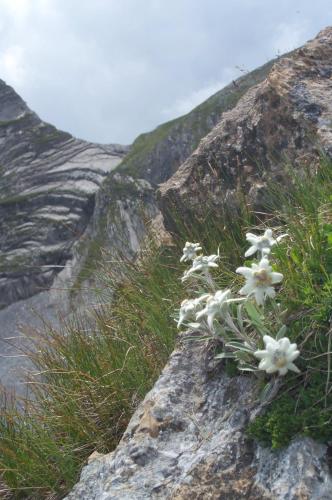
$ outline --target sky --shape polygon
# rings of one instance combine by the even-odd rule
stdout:
[[[44,120],[80,138],[96,142],[130,144],[136,136],[189,111],[238,76],[261,65],[276,56],[299,46],[316,35],[323,28],[332,23],[332,0],[70,0],[0,0],[0,78],[13,87],[34,111]]]

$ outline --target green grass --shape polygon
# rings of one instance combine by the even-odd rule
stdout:
[[[176,335],[174,311],[187,294],[179,278],[187,265],[178,263],[185,240],[200,241],[206,253],[215,253],[219,245],[221,258],[216,280],[221,287],[241,285],[241,278],[233,272],[242,263],[246,247],[245,234],[248,229],[260,231],[269,225],[290,236],[274,249],[275,266],[285,277],[277,298],[283,312],[281,320],[288,325],[288,336],[300,345],[301,357],[296,362],[302,374],[287,374],[276,398],[248,428],[249,435],[274,448],[285,446],[295,435],[308,435],[320,441],[327,441],[332,434],[331,411],[332,407],[330,318],[332,307],[332,201],[332,166],[323,161],[319,173],[304,172],[301,176],[294,176],[286,195],[269,188],[271,205],[264,214],[253,214],[242,199],[238,210],[229,211],[226,207],[208,211],[200,220],[194,215],[183,220],[180,214],[174,214],[175,227],[174,246],[159,247],[151,241],[135,264],[127,260],[101,255],[99,273],[104,286],[104,299],[109,293],[109,302],[92,310],[88,316],[76,316],[57,330],[45,324],[43,332],[34,338],[35,347],[30,354],[40,375],[32,378],[30,384],[34,397],[27,401],[6,402],[0,418],[0,465],[4,487],[15,498],[61,498],[77,480],[82,465],[92,451],[107,452],[114,448],[137,405],[154,383],[174,346]],[[265,380],[258,379],[258,384],[265,384],[269,377],[262,375]],[[234,365],[227,368],[234,373]]]
[[[174,345],[175,323],[169,320],[174,303],[164,298],[180,294],[180,284],[177,279],[178,269],[172,265],[173,255],[167,248],[159,249],[150,247],[145,250],[145,255],[139,263],[121,262],[107,262],[101,271],[106,289],[117,287],[112,306],[105,304],[90,313],[90,321],[87,316],[74,318],[58,331],[45,323],[41,336],[37,331],[34,339],[35,347],[30,354],[40,376],[32,377],[29,384],[34,397],[27,401],[7,402],[0,416],[0,465],[4,483],[13,496],[19,498],[45,498],[51,494],[60,499],[76,481],[83,463],[92,451],[106,452],[112,450],[121,436],[136,406],[156,380]],[[119,274],[123,277],[121,285],[116,285]]]
[[[332,297],[332,168],[330,163],[323,161],[317,176],[309,171],[297,177],[291,190],[287,195],[275,194],[275,201],[282,209],[276,212],[276,221],[282,224],[289,236],[275,251],[278,270],[284,274],[283,286],[278,298],[283,308],[287,309],[284,320],[288,326],[288,336],[300,346],[301,358],[297,364],[302,371],[301,376],[288,376],[279,395],[264,414],[256,419],[249,428],[249,434],[263,443],[276,448],[286,445],[293,436],[298,434],[312,437],[320,441],[328,441],[332,434],[332,394],[331,353]]]

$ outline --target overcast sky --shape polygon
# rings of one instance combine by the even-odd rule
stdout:
[[[319,30],[332,23],[332,0],[0,0],[0,77],[13,87],[41,118],[78,137],[98,142],[130,143],[139,134],[187,112],[245,71],[253,69],[280,53],[293,49],[316,35]]]

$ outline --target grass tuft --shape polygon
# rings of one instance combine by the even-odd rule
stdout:
[[[257,417],[248,430],[249,435],[274,448],[284,446],[296,435],[307,435],[326,442],[332,434],[331,314],[332,308],[332,166],[324,160],[318,173],[308,171],[293,175],[287,194],[268,187],[270,204],[265,214],[253,214],[242,200],[237,210],[221,209],[208,211],[199,221],[194,215],[183,220],[179,214],[172,214],[177,229],[172,246],[159,246],[151,240],[137,262],[105,256],[101,259],[99,273],[105,290],[112,290],[109,301],[71,319],[58,330],[45,323],[43,329],[32,336],[33,346],[29,355],[35,365],[37,373],[29,379],[32,396],[29,400],[4,399],[0,419],[0,464],[2,479],[1,488],[14,498],[62,498],[77,480],[82,466],[92,451],[107,452],[115,447],[137,405],[154,383],[174,346],[176,334],[174,310],[187,295],[179,279],[186,266],[178,262],[185,241],[201,242],[205,253],[215,253],[219,245],[221,257],[217,278],[220,287],[239,285],[241,278],[233,272],[242,263],[246,247],[245,234],[248,229],[259,232],[269,226],[289,235],[274,248],[276,267],[285,277],[277,297],[281,311],[286,311],[280,319],[288,325],[287,335],[300,346],[301,356],[297,361],[301,374],[287,375],[276,398],[263,414]],[[234,374],[234,366],[229,363],[228,370]]]

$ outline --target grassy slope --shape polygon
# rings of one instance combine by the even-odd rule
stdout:
[[[0,418],[0,465],[3,475],[4,490],[22,498],[61,498],[77,479],[81,465],[94,449],[105,453],[114,447],[137,404],[158,376],[175,342],[174,310],[187,295],[179,279],[187,265],[178,263],[184,240],[201,241],[206,254],[214,253],[220,245],[221,257],[217,278],[220,287],[239,286],[242,279],[233,272],[242,263],[246,246],[245,232],[257,225],[256,232],[261,231],[265,224],[278,225],[278,232],[287,232],[289,236],[275,251],[275,267],[286,276],[277,297],[290,338],[300,346],[301,356],[297,362],[302,374],[288,374],[278,397],[263,416],[259,417],[250,428],[251,435],[275,448],[285,445],[296,434],[305,434],[326,442],[331,435],[332,386],[331,381],[331,336],[330,323],[332,280],[332,216],[331,199],[332,165],[323,165],[320,175],[308,175],[299,179],[292,193],[289,188],[286,197],[277,192],[276,203],[271,205],[271,214],[262,224],[244,205],[238,214],[207,213],[204,221],[179,221],[179,240],[170,248],[147,247],[140,263],[100,261],[105,288],[112,288],[119,275],[123,276],[123,284],[117,285],[113,305],[96,310],[92,324],[84,317],[78,317],[59,331],[46,326],[44,334],[36,339],[36,350],[32,356],[39,371],[43,373],[43,379],[34,378],[35,399],[25,403],[25,412],[18,412],[8,403]],[[281,213],[275,210],[275,205],[284,207]]]

